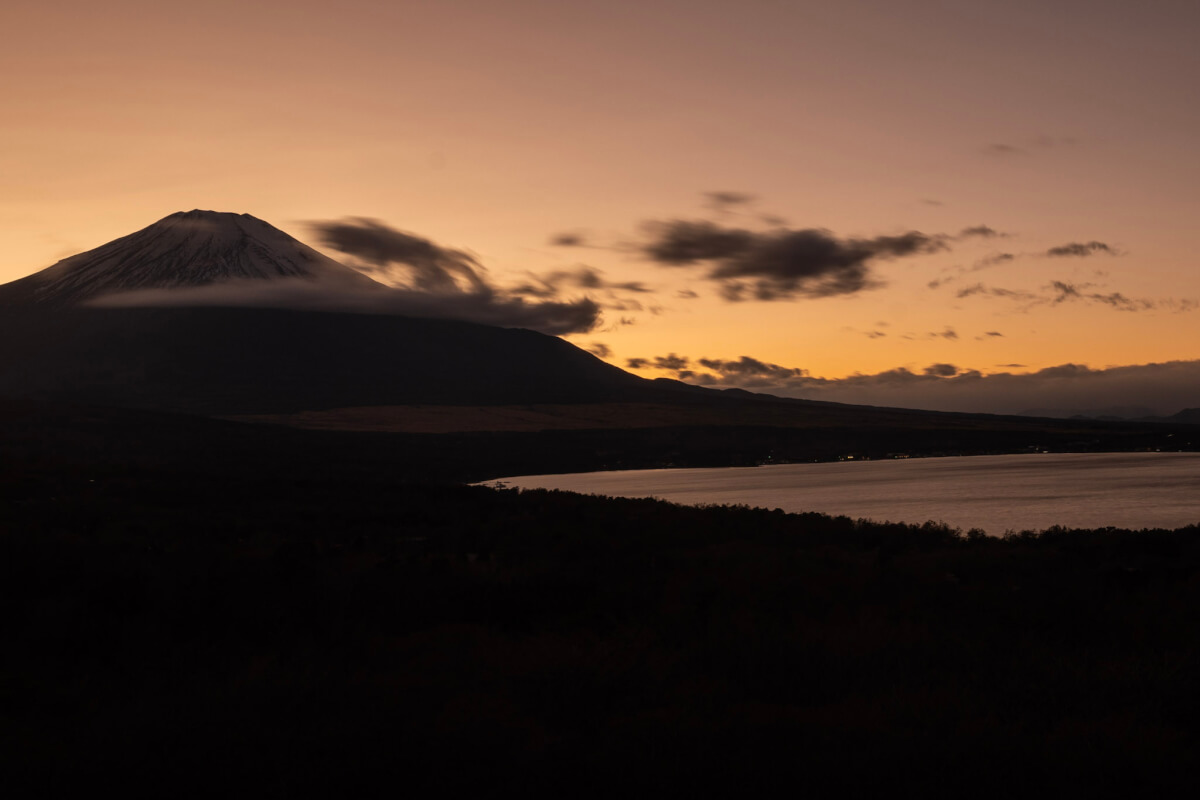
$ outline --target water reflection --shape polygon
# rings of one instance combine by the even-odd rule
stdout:
[[[988,456],[780,465],[746,468],[648,470],[516,477],[502,480],[505,485],[523,488],[547,488],[626,497],[656,497],[679,503],[746,504],[795,512],[810,511],[883,521],[919,523],[932,519],[965,529],[981,528],[996,536],[1008,530],[1041,529],[1055,525],[1074,527],[1178,527],[1200,523],[1200,453],[1105,453]]]

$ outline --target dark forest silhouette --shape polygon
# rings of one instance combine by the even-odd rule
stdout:
[[[1200,531],[1053,531],[994,539],[937,526],[884,525],[739,507],[687,508],[656,502],[461,486],[464,473],[522,464],[573,466],[559,450],[601,438],[545,439],[536,435],[439,437],[327,434],[125,411],[7,403],[0,432],[0,588],[5,617],[3,770],[11,786],[27,781],[53,793],[83,781],[176,792],[237,787],[266,794],[492,790],[514,784],[527,792],[730,791],[775,785],[842,792],[953,786],[981,795],[1040,789],[1085,792],[1163,788],[1191,775],[1198,696],[1191,669],[1198,652]]]

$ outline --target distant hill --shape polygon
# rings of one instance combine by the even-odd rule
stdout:
[[[1169,422],[1200,425],[1200,407],[1185,409],[1163,420]]]
[[[1020,412],[1017,416],[1059,419],[1136,422],[1200,424],[1200,409],[1194,408],[1184,409],[1172,415],[1155,414],[1151,409],[1143,406],[1120,406],[1094,409],[1032,408]]]
[[[1114,420],[1123,419],[1136,419],[1154,416],[1154,411],[1150,408],[1143,406],[1111,406],[1096,408],[1066,408],[1044,407],[1026,409],[1019,412],[1017,416],[1026,416],[1047,418],[1104,419]]]

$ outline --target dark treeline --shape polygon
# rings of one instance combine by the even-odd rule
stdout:
[[[740,466],[777,462],[834,460],[850,454],[858,458],[885,458],[900,453],[916,456],[997,454],[1037,451],[1086,452],[1150,450],[1194,450],[1200,446],[1200,428],[1194,425],[1034,419],[950,414],[928,416],[868,409],[852,422],[834,415],[829,424],[800,427],[734,425],[623,429],[437,434],[367,433],[298,430],[277,426],[247,424],[173,414],[0,399],[0,468],[11,472],[119,470],[134,467],[223,475],[232,480],[268,475],[305,480],[444,483],[468,482],[515,475],[663,467]]]
[[[237,789],[269,796],[489,790],[517,786],[527,793],[718,792],[784,783],[796,790],[877,791],[916,786],[981,795],[1040,790],[1077,794],[1166,788],[1195,773],[1200,643],[1200,531],[1054,531],[988,538],[936,526],[883,525],[741,507],[689,508],[664,503],[406,481],[384,444],[349,458],[324,438],[259,429],[241,439],[182,435],[168,419],[143,421],[118,438],[111,419],[77,417],[39,450],[27,441],[52,427],[9,415],[0,455],[0,605],[4,610],[0,693],[5,783],[30,782],[50,794],[83,781],[182,793]]]

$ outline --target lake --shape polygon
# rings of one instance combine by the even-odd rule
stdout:
[[[1072,527],[1176,528],[1200,523],[1200,453],[1085,453],[952,457],[776,465],[745,468],[663,469],[513,477],[487,483],[519,488],[543,488],[624,497],[655,497],[682,504],[744,504],[793,512],[809,511],[882,521],[917,523],[933,520],[966,530],[979,527],[996,536],[1008,530],[1040,530],[1057,524]]]

